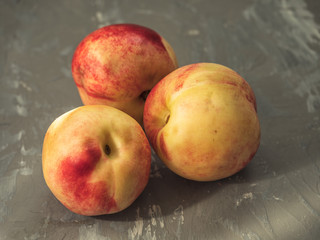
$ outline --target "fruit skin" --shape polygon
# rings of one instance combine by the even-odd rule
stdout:
[[[70,210],[78,214],[92,216],[118,212],[128,207],[141,194],[148,182],[151,162],[151,150],[147,139],[141,127],[132,117],[117,109],[103,105],[92,105],[79,107],[64,114],[57,118],[49,127],[43,142],[42,162],[43,174],[48,187],[59,201]]]
[[[242,77],[232,70],[224,66],[212,63],[198,63],[182,67],[169,74],[154,87],[147,98],[144,111],[144,128],[151,144],[164,163],[175,173],[185,178],[200,181],[211,181],[225,178],[234,174],[246,166],[255,154],[259,146],[260,138],[260,126],[257,114],[256,99],[251,87]]]
[[[84,105],[93,105],[100,104],[112,106],[121,110],[127,113],[134,118],[142,125],[142,120],[145,97],[150,89],[160,80],[169,73],[177,68],[178,65],[174,51],[167,41],[154,31],[145,27],[133,24],[116,24],[103,27],[91,33],[80,42],[74,53],[72,63],[72,75]]]

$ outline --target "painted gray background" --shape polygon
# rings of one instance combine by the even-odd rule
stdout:
[[[78,1],[49,1],[23,0],[9,1],[0,0],[0,221],[0,239],[22,239],[26,240],[47,239],[153,239],[232,239],[253,240],[276,239],[320,239],[320,13],[320,5],[318,0],[249,0],[237,1],[227,0],[147,1],[112,0]],[[261,144],[258,152],[250,164],[241,172],[229,178],[217,182],[199,183],[186,180],[173,174],[154,156],[149,184],[141,196],[126,210],[117,214],[98,217],[85,217],[73,214],[63,207],[52,195],[45,184],[41,169],[41,153],[43,137],[50,123],[63,112],[82,105],[71,75],[71,60],[74,49],[84,36],[101,26],[124,22],[136,23],[147,26],[157,31],[169,41],[175,50],[180,66],[197,62],[213,62],[225,65],[237,71],[249,82],[256,94],[262,133]]]

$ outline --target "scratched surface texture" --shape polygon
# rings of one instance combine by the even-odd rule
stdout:
[[[0,220],[0,240],[22,239],[26,240],[49,239],[128,239],[132,240],[193,239],[237,239],[241,240],[298,239],[320,239],[320,8],[318,0],[251,0],[235,1],[229,0],[143,1],[116,0],[72,1],[0,0],[0,7]],[[166,38],[175,50],[180,66],[197,62],[213,62],[225,65],[235,70],[249,82],[256,94],[262,133],[261,144],[256,156],[244,170],[233,176],[220,181],[201,183],[185,180],[172,173],[153,154],[150,180],[143,194],[126,210],[117,214],[95,217],[85,217],[71,213],[55,199],[45,184],[41,168],[41,154],[43,137],[50,123],[61,114],[82,104],[71,76],[71,61],[74,49],[83,37],[97,28],[105,25],[124,22],[137,23],[154,29]]]

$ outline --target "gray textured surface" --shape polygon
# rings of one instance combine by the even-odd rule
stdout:
[[[23,239],[28,240],[49,239],[217,239],[263,240],[268,239],[320,239],[320,16],[320,5],[317,0],[270,1],[247,0],[243,1],[201,0],[175,1],[132,1],[124,0],[104,1],[100,0],[90,1],[2,1],[0,3],[0,135],[0,239]],[[173,174],[154,156],[150,181],[142,195],[126,210],[117,214],[98,217],[85,217],[76,215],[68,211],[55,199],[46,186],[41,172],[41,153],[43,137],[50,123],[58,116],[68,110],[82,105],[71,76],[70,64],[74,49],[83,37],[100,26],[123,22],[136,23],[150,27],[165,37],[175,49],[180,66],[191,63],[207,61],[223,64],[239,72],[251,85],[256,94],[262,133],[261,145],[257,154],[249,165],[241,172],[229,178],[217,182],[199,183],[185,180]]]

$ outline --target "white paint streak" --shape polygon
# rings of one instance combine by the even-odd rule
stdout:
[[[307,10],[307,6],[304,1],[296,0],[289,0],[273,1],[272,4],[277,13],[275,17],[278,17],[277,21],[279,26],[277,32],[271,28],[274,21],[270,21],[266,22],[259,13],[263,6],[259,5],[261,3],[256,0],[255,3],[248,8],[243,12],[243,16],[249,21],[254,21],[258,26],[262,27],[269,32],[273,31],[274,37],[280,40],[275,43],[280,47],[292,52],[296,57],[312,61],[317,60],[319,57],[317,52],[310,47],[310,43],[317,43],[320,39],[320,35],[319,26],[315,22],[312,13]],[[294,49],[289,48],[294,45]]]
[[[0,182],[0,222],[4,221],[5,216],[6,217],[8,209],[7,208],[7,203],[12,197],[15,191],[16,187],[16,180],[17,174],[19,170],[15,170],[13,171],[12,171],[7,175],[3,177],[1,177]]]
[[[15,98],[15,99],[17,103],[15,107],[18,114],[20,116],[26,117],[28,114],[28,112],[26,106],[26,102],[24,98],[20,95],[17,95]]]
[[[121,16],[121,11],[119,6],[117,5],[120,4],[116,1],[112,2],[113,6],[108,8],[105,7],[103,2],[99,1],[96,1],[96,5],[101,9],[105,9],[105,12],[97,11],[95,14],[95,18],[94,18],[98,23],[98,28],[100,28],[111,24],[124,22],[123,18]]]
[[[32,89],[24,80],[25,78],[33,76],[31,75],[33,74],[29,71],[25,69],[14,63],[13,62],[10,66],[11,71],[13,76],[13,79],[8,79],[7,84],[11,87],[15,89],[17,89],[20,87],[21,87],[29,92],[33,91],[32,90]]]
[[[175,209],[173,213],[173,219],[177,224],[176,235],[178,239],[181,239],[182,230],[181,228],[184,223],[184,210],[182,205],[179,205],[178,208]]]
[[[99,223],[95,223],[91,225],[81,225],[79,229],[79,240],[110,240],[110,238],[106,236],[103,236],[100,232],[100,228]]]
[[[25,130],[20,130],[19,132],[12,137],[14,143],[15,142],[20,142],[22,138],[23,135],[25,135]]]
[[[299,96],[304,97],[302,96],[307,96],[306,104],[307,106],[308,112],[310,112],[312,113],[317,111],[317,109],[320,109],[320,85],[318,88],[317,85],[318,77],[314,77],[315,81],[309,80],[313,78],[305,79],[306,80],[300,82],[298,86],[295,90],[295,91]]]
[[[188,35],[191,36],[198,36],[200,33],[201,32],[197,29],[189,29],[187,32]]]
[[[260,240],[260,238],[256,233],[252,232],[246,232],[241,234],[241,238],[244,240]]]
[[[28,148],[30,149],[25,149],[25,148],[24,144],[22,144],[20,152],[21,152],[22,156],[33,156],[39,153],[38,149],[37,149],[34,147]]]
[[[20,81],[17,83],[22,87],[29,92],[32,92],[32,89],[26,82]]]
[[[151,223],[154,227],[155,226],[159,225],[161,227],[159,228],[164,228],[164,222],[160,206],[158,205],[151,205],[153,206],[149,206],[149,210],[148,213],[151,219]]]
[[[27,156],[30,160],[30,157],[35,158],[38,156],[40,156],[40,150],[36,149],[37,148],[32,147],[28,149],[26,149],[24,144],[22,144],[20,151],[22,157],[19,163],[20,167],[19,172],[20,174],[25,176],[32,175],[33,173],[33,168],[27,165],[32,163],[27,162],[25,159]]]
[[[97,21],[101,24],[102,23],[109,24],[111,23],[107,22],[107,20],[106,16],[102,14],[103,13],[99,11],[97,12],[96,13],[96,17]]]
[[[10,78],[10,82],[8,79],[8,85],[14,89],[17,89],[21,87],[26,90],[28,91],[26,92],[31,92],[33,91],[32,87],[31,87],[25,82],[21,80],[11,79]],[[18,76],[15,76],[15,78],[19,79],[22,77]]]
[[[253,200],[254,196],[252,192],[248,192],[250,193],[244,193],[241,197],[241,198],[236,201],[236,205],[237,207],[240,206],[241,203],[246,200]]]
[[[295,40],[300,47],[299,50],[302,49],[301,51],[297,51],[298,57],[305,57],[306,53],[311,57],[318,60],[318,54],[310,47],[309,43],[317,43],[320,39],[319,26],[315,23],[313,15],[307,10],[307,6],[304,1],[296,0],[283,0],[279,1],[280,7],[280,12],[284,20],[288,26],[290,32],[290,36],[295,37]]]
[[[40,233],[38,232],[35,233],[29,236],[26,236],[25,235],[24,240],[39,240],[41,237]]]
[[[19,173],[24,176],[28,176],[33,174],[33,169],[29,167],[24,167],[20,169],[19,168]]]
[[[72,54],[73,52],[73,46],[68,46],[66,47],[61,50],[60,50],[59,54],[62,56],[68,56]]]
[[[274,200],[278,201],[282,201],[284,200],[280,198],[273,195],[274,196],[272,196]]]
[[[0,152],[1,152],[6,149],[6,148],[10,145],[6,143],[4,144],[0,147]]]
[[[157,240],[155,233],[155,231],[152,231],[151,225],[149,223],[145,229],[145,236],[143,238],[147,240]]]
[[[320,46],[320,26],[315,22],[313,14],[308,9],[305,1],[293,0],[270,1],[266,4],[265,2],[256,0],[253,5],[246,9],[243,13],[244,18],[249,21],[254,23],[259,28],[263,30],[272,37],[272,44],[265,42],[262,38],[261,50],[264,49],[263,44],[268,45],[267,49],[273,54],[276,62],[275,71],[285,76],[290,84],[293,85],[295,93],[302,97],[306,97],[306,105],[308,112],[313,113],[320,109],[320,89],[319,80],[320,70],[319,68],[320,54],[311,46],[316,45]],[[271,8],[275,11],[264,11],[264,8]],[[267,16],[264,13],[266,12],[272,13]],[[277,24],[275,29],[275,24]]]
[[[28,111],[27,110],[24,106],[18,105],[16,105],[16,112],[17,112],[19,116],[26,117],[28,115]]]
[[[282,7],[280,12],[288,27],[291,32],[287,34],[293,38],[296,42],[297,47],[293,50],[291,50],[293,54],[295,54],[298,59],[302,59],[307,61],[312,66],[317,67],[319,62],[319,53],[314,50],[311,46],[311,44],[319,44],[320,40],[320,28],[314,20],[314,17],[311,12],[307,10],[307,6],[305,2],[296,0],[294,1],[285,1],[280,1]],[[312,113],[316,112],[317,108],[320,109],[320,85],[317,86],[319,78],[319,69],[315,76],[303,79],[301,81],[296,89],[296,93],[302,96],[307,96],[307,102],[306,102],[308,111]]]
[[[149,240],[166,239],[167,235],[167,231],[165,228],[164,219],[162,213],[161,208],[159,205],[153,204],[148,207],[148,216],[149,218],[144,220],[140,215],[140,208],[137,209],[136,220],[134,221],[134,225],[130,228],[128,230],[128,239],[131,240],[141,240],[139,239]]]
[[[62,67],[60,70],[63,75],[67,78],[72,78],[72,73],[70,69],[66,67]]]
[[[26,102],[21,95],[17,95],[16,98],[16,99],[18,103],[18,104],[23,105],[25,105]]]
[[[128,239],[131,240],[137,240],[141,238],[143,230],[143,220],[140,216],[140,208],[137,208],[136,219],[134,223],[134,224],[133,228],[129,228],[128,231]]]

